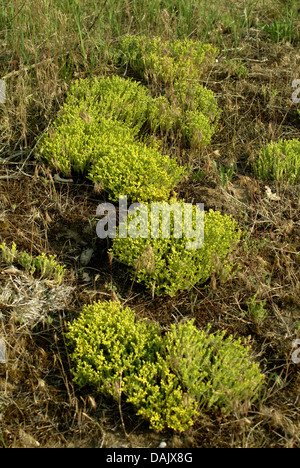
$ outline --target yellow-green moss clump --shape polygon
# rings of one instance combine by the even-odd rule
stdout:
[[[213,63],[219,51],[209,44],[187,39],[183,40],[165,41],[159,37],[149,38],[145,36],[138,36],[124,35],[113,53],[113,58],[116,64],[129,66],[138,77],[148,81],[151,85],[156,84],[164,96],[160,96],[161,102],[161,128],[166,131],[171,130],[177,134],[176,130],[182,131],[185,143],[193,147],[205,146],[209,143],[216,129],[220,116],[220,110],[217,105],[214,93],[199,83],[205,66]],[[162,104],[168,102],[169,106]]]
[[[300,141],[296,139],[288,140],[281,139],[277,142],[272,142],[268,145],[260,150],[257,159],[254,163],[253,167],[256,174],[260,179],[268,181],[269,180],[275,180],[282,183],[292,184],[296,184],[300,183]]]
[[[187,242],[196,242],[196,236],[200,234],[200,229],[196,228],[196,207],[193,205],[193,223],[191,232],[187,232],[187,226],[182,224],[182,234],[181,238],[176,222],[177,231],[174,230],[174,221],[173,208],[182,207],[182,213],[186,212],[183,201],[177,202],[173,200],[165,206],[170,208],[170,234],[167,238],[162,232],[163,226],[160,218],[159,233],[154,238],[151,212],[155,205],[147,207],[148,226],[144,226],[145,215],[141,217],[139,210],[136,215],[129,216],[127,221],[128,225],[135,219],[142,222],[138,227],[140,234],[124,236],[120,236],[118,231],[111,250],[115,259],[131,267],[131,274],[135,281],[145,284],[148,289],[156,294],[166,293],[171,296],[175,295],[178,290],[188,290],[198,283],[203,283],[209,279],[211,275],[217,271],[221,270],[225,273],[231,271],[233,266],[228,260],[228,256],[233,250],[241,235],[237,222],[231,217],[212,210],[204,214],[204,243],[202,247],[186,249]],[[119,226],[124,232],[124,222]],[[164,220],[168,219],[166,214]]]
[[[128,66],[141,78],[145,79],[166,85],[189,80],[197,80],[201,77],[202,71],[206,63],[212,62],[218,54],[218,49],[209,44],[189,39],[169,41],[164,40],[160,37],[155,37],[151,38],[144,35],[139,36],[127,35],[122,36],[113,53],[113,58],[116,63]]]
[[[94,119],[100,116],[106,119],[122,122],[136,134],[145,126],[146,127],[150,125],[149,121],[150,117],[156,114],[157,100],[152,97],[149,90],[139,82],[114,75],[113,76],[94,80],[85,79],[79,80],[74,82],[66,99],[66,105],[69,111],[69,107],[76,108],[81,105],[91,112]],[[154,127],[157,122],[153,122]]]
[[[101,392],[118,400],[123,395],[136,409],[137,414],[150,422],[150,426],[158,432],[168,428],[180,432],[191,426],[200,408],[218,408],[227,413],[239,405],[256,399],[264,379],[256,363],[251,362],[249,355],[250,348],[244,346],[240,340],[234,341],[231,336],[225,338],[224,333],[211,334],[209,327],[206,331],[198,330],[191,321],[171,327],[166,335],[162,334],[157,324],[137,319],[130,308],[124,308],[117,302],[99,303],[85,306],[80,316],[68,327],[67,339],[71,349],[71,358],[75,365],[73,370],[75,382],[79,385],[93,385]]]
[[[130,201],[152,201],[167,200],[171,192],[181,180],[185,172],[184,168],[178,166],[177,161],[161,153],[158,145],[145,144],[145,136],[151,133],[179,138],[188,146],[199,147],[209,144],[214,133],[220,116],[214,93],[203,86],[198,82],[200,70],[206,59],[214,57],[217,52],[212,46],[188,40],[184,41],[165,42],[158,38],[151,40],[126,36],[121,39],[120,50],[114,58],[116,61],[130,53],[129,62],[134,69],[136,61],[143,67],[143,73],[156,82],[161,81],[166,87],[154,97],[147,88],[136,81],[115,76],[91,80],[86,79],[76,81],[71,87],[63,107],[48,134],[37,146],[37,155],[49,163],[65,176],[70,176],[74,171],[84,174],[94,182],[101,184],[113,201],[126,194]]]
[[[17,264],[22,267],[25,271],[31,275],[35,275],[42,279],[44,278],[55,281],[60,284],[65,273],[66,267],[60,264],[56,261],[56,256],[52,255],[47,255],[44,253],[35,257],[23,251],[21,252],[18,251],[15,243],[13,241],[11,248],[7,246],[4,241],[0,246],[0,251],[1,255],[0,257],[1,261],[9,265],[13,264]]]
[[[185,171],[183,167],[179,167],[174,159],[162,154],[156,145],[149,146],[138,139],[138,134],[142,127],[147,125],[148,119],[155,126],[160,106],[155,100],[151,98],[147,89],[135,82],[116,77],[93,81],[81,80],[73,85],[62,109],[48,134],[38,147],[38,155],[48,162],[65,176],[69,176],[73,171],[87,175],[93,182],[102,184],[112,200],[117,200],[120,195],[126,194],[131,201],[151,201],[168,199],[170,192],[182,178]]]

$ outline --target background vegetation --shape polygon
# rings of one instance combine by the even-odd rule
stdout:
[[[6,82],[7,104],[0,104],[0,242],[36,258],[44,254],[66,267],[61,285],[51,284],[51,280],[32,277],[17,266],[1,262],[0,289],[0,335],[7,347],[7,364],[0,364],[0,447],[119,447],[156,447],[163,438],[169,447],[300,447],[299,388],[300,380],[299,365],[292,363],[293,341],[300,334],[299,271],[299,184],[289,185],[285,180],[259,180],[253,166],[261,148],[280,140],[299,140],[300,122],[297,105],[291,101],[293,80],[300,78],[299,45],[300,41],[299,2],[290,0],[225,1],[141,0],[62,0],[37,0],[33,8],[30,0],[2,0],[0,7],[0,78]],[[204,284],[170,297],[154,297],[128,276],[128,269],[107,255],[109,244],[96,237],[96,206],[107,198],[100,184],[91,184],[82,177],[63,178],[35,159],[36,147],[53,123],[74,80],[115,75],[136,79],[134,68],[127,61],[117,62],[112,54],[127,34],[150,37],[157,36],[164,40],[189,39],[209,42],[219,52],[202,72],[198,82],[214,93],[222,113],[215,133],[207,147],[187,146],[180,129],[162,138],[162,152],[190,168],[190,175],[181,182],[177,190],[182,199],[234,216],[244,233],[233,260],[241,268],[230,278],[215,274]],[[138,317],[154,320],[165,331],[183,320],[192,319],[199,330],[211,323],[213,333],[221,332],[248,340],[255,358],[267,378],[267,388],[251,408],[237,408],[229,415],[204,410],[193,426],[180,435],[171,431],[159,436],[132,411],[132,406],[122,401],[117,402],[89,387],[79,388],[73,380],[64,334],[67,322],[76,319],[85,304],[107,299],[116,300],[132,308]],[[162,84],[143,80],[150,92],[155,93]],[[31,319],[23,321],[19,312],[26,309]]]

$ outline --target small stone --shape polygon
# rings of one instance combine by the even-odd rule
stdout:
[[[25,430],[20,429],[19,432],[19,436],[22,447],[27,448],[36,448],[40,446],[40,443],[32,436],[24,431]]]
[[[166,442],[165,443],[164,441],[160,443],[158,447],[159,448],[166,448],[167,445]]]

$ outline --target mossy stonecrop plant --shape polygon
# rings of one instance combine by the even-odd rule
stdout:
[[[152,360],[160,346],[156,327],[146,322],[136,322],[134,312],[128,307],[123,309],[119,302],[111,302],[103,303],[100,302],[84,306],[82,313],[70,326],[67,336],[74,348],[72,358],[77,363],[75,380],[79,385],[90,384],[96,385],[103,393],[119,398],[119,391],[123,392],[127,376],[139,369],[145,360]]]
[[[202,73],[202,68],[216,57],[218,50],[209,44],[204,44],[199,41],[186,40],[164,41],[160,37],[149,38],[142,36],[138,37],[128,35],[122,37],[113,55],[116,63],[129,65],[138,76],[158,84],[164,88],[165,96],[161,96],[169,102],[169,106],[161,106],[161,129],[166,130],[181,130],[184,138],[191,146],[205,146],[210,142],[220,117],[220,110],[217,105],[214,93],[201,85],[199,81]]]
[[[50,255],[48,256],[44,253],[38,256],[34,257],[26,252],[18,252],[17,248],[15,243],[13,241],[11,248],[9,247],[4,242],[0,245],[0,249],[2,254],[2,261],[9,265],[15,263],[19,265],[24,268],[27,273],[31,275],[37,275],[39,278],[52,280],[60,284],[61,283],[65,273],[66,267],[58,263],[55,255]]]
[[[288,140],[281,139],[277,142],[272,142],[268,145],[260,150],[257,158],[253,165],[254,171],[259,178],[263,180],[275,180],[282,183],[295,184],[300,184],[300,141],[296,139]]]
[[[133,129],[137,133],[145,126],[149,125],[149,116],[155,115],[159,110],[156,99],[152,97],[149,90],[139,82],[114,75],[112,76],[92,80],[86,79],[78,80],[74,82],[66,99],[66,104],[71,106],[86,105],[94,118],[100,115],[106,119],[115,120],[122,122],[129,128]],[[153,122],[154,127],[157,123]]]
[[[195,414],[195,404],[181,388],[177,378],[170,370],[162,356],[162,343],[159,328],[156,324],[143,321],[137,321],[134,312],[129,308],[122,308],[119,302],[98,303],[85,306],[80,316],[70,326],[66,336],[73,350],[71,357],[75,364],[74,373],[74,381],[80,385],[93,385],[101,392],[114,398],[118,401],[121,395],[125,396],[129,402],[135,405],[138,414],[150,421],[151,427],[159,431],[167,427],[181,431],[190,426]]]
[[[258,398],[259,391],[264,383],[264,377],[261,373],[257,364],[249,359],[251,348],[241,339],[234,340],[232,335],[226,336],[226,331],[219,331],[213,334],[209,323],[206,330],[199,330],[191,320],[179,325],[172,325],[170,330],[165,337],[166,360],[169,366],[176,375],[190,396],[196,399],[200,408],[209,408],[214,407],[221,408],[224,413],[230,413],[235,406],[246,402],[250,403]]]
[[[138,133],[148,120],[155,126],[155,115],[160,113],[160,107],[150,95],[146,88],[133,81],[115,77],[92,81],[80,80],[72,86],[65,103],[51,130],[38,147],[38,154],[64,175],[69,176],[72,171],[78,172],[88,176],[93,182],[102,184],[112,200],[117,200],[119,196],[125,194],[133,201],[163,200],[168,198],[171,191],[183,177],[186,169],[178,166],[175,160],[161,153],[156,145],[147,145],[138,139]]]
[[[214,93],[197,82],[184,81],[174,83],[175,98],[178,104],[177,104],[183,111],[180,121],[180,127],[186,141],[190,143],[191,146],[205,146],[209,144],[216,130],[221,113],[216,101]]]
[[[181,180],[185,173],[185,169],[177,165],[176,161],[161,153],[155,146],[151,147],[144,143],[133,141],[129,142],[125,142],[117,136],[113,138],[111,133],[107,133],[106,140],[99,152],[102,157],[97,158],[90,168],[89,177],[94,182],[100,182],[104,183],[104,188],[110,195],[111,200],[117,201],[121,195],[126,194],[129,200],[142,202],[168,200],[170,193]]]
[[[151,38],[144,35],[139,36],[125,35],[120,38],[118,45],[112,51],[112,59],[121,66],[129,66],[140,78],[147,79],[152,82],[161,83],[165,85],[200,78],[202,69],[206,63],[213,60],[219,51],[210,44],[206,44],[200,41],[194,41],[189,39],[169,41],[164,40],[158,36]]]
[[[113,241],[111,252],[118,261],[127,265],[131,268],[131,275],[134,280],[145,285],[148,290],[158,295],[163,293],[173,296],[180,290],[189,290],[195,285],[207,281],[214,272],[221,270],[227,274],[232,271],[234,265],[228,261],[228,256],[233,250],[241,235],[237,222],[231,217],[212,210],[204,214],[204,242],[202,247],[187,249],[187,242],[195,241],[198,234],[196,227],[196,206],[192,207],[192,220],[191,231],[187,233],[187,228],[183,215],[185,211],[184,202],[173,199],[168,203],[160,204],[168,208],[170,213],[170,225],[169,238],[164,233],[161,215],[159,222],[159,234],[153,235],[152,228],[152,211],[154,204],[145,206],[147,216],[140,216],[140,210],[137,210],[135,215],[130,215],[127,220],[127,224],[130,228],[131,222],[137,222],[137,229],[140,237],[130,235],[126,237],[123,234],[126,220],[120,224],[116,237]],[[182,212],[179,222],[176,214],[176,228],[175,224],[175,215],[177,207]],[[180,234],[178,227],[182,221],[182,229]]]
[[[209,326],[206,331],[198,330],[192,321],[172,326],[170,331],[163,335],[157,324],[137,319],[133,311],[128,307],[124,308],[117,302],[99,303],[85,306],[80,316],[68,328],[66,336],[69,344],[72,349],[71,358],[75,365],[73,369],[75,383],[79,385],[93,385],[101,392],[114,398],[118,401],[122,395],[135,406],[137,414],[150,422],[150,426],[158,432],[168,428],[181,432],[191,426],[200,408],[220,408],[227,413],[231,411],[237,403],[241,404],[256,399],[264,379],[256,363],[252,362],[249,355],[250,347],[245,347],[240,340],[234,341],[231,336],[226,338],[224,333],[211,334]]]

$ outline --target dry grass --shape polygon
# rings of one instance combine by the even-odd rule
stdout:
[[[81,33],[75,23],[67,27],[71,12],[61,11],[56,18],[59,37],[51,29],[46,15],[30,19],[34,24],[42,23],[28,36],[21,14],[29,15],[28,2],[24,2],[25,10],[16,16],[20,29],[14,40],[8,33],[9,25],[0,27],[0,72],[7,84],[7,104],[0,107],[0,240],[10,245],[15,240],[18,249],[37,255],[42,253],[55,254],[67,267],[67,275],[62,286],[71,295],[62,306],[59,291],[47,284],[36,294],[37,285],[18,271],[1,264],[0,281],[0,337],[6,342],[7,364],[0,364],[0,447],[157,447],[162,437],[149,431],[147,425],[134,415],[130,406],[122,404],[121,415],[118,406],[89,388],[79,389],[73,385],[69,359],[63,336],[67,321],[77,316],[84,303],[117,297],[140,315],[156,320],[164,327],[177,320],[193,317],[200,328],[210,322],[214,330],[225,329],[237,336],[249,337],[255,357],[268,377],[268,385],[258,404],[249,411],[238,410],[227,419],[216,413],[202,414],[191,429],[181,436],[168,433],[163,435],[168,447],[300,447],[300,367],[292,362],[292,341],[300,335],[300,286],[299,271],[300,207],[299,186],[291,187],[280,184],[267,184],[279,200],[270,199],[262,182],[254,178],[251,164],[259,147],[278,138],[299,138],[300,121],[296,106],[291,100],[293,79],[300,78],[299,42],[273,42],[259,24],[283,21],[274,8],[274,2],[256,2],[247,12],[247,22],[240,2],[235,18],[225,1],[223,15],[215,19],[214,35],[202,30],[210,40],[219,43],[221,51],[217,61],[204,78],[204,84],[215,92],[223,113],[219,129],[210,146],[200,152],[166,146],[164,150],[177,155],[194,169],[191,177],[180,186],[180,195],[190,202],[204,202],[205,207],[231,214],[238,220],[245,234],[235,258],[240,267],[235,276],[226,281],[214,276],[206,287],[179,294],[174,298],[161,297],[153,299],[129,279],[127,270],[107,257],[107,242],[96,238],[96,208],[105,196],[86,181],[77,179],[68,183],[56,182],[49,170],[34,160],[34,147],[55,117],[72,78],[118,72],[105,58],[105,48],[94,42],[105,16],[89,15],[87,9],[82,13]],[[119,33],[147,30],[142,15],[134,17],[129,4],[117,2],[116,10],[121,9],[128,20],[126,28],[112,18],[105,42],[115,41]],[[166,35],[183,27],[175,13],[166,9],[161,17]],[[234,173],[227,185],[221,184],[220,176],[213,161],[227,169],[234,163]],[[19,310],[34,305],[35,316],[31,323],[20,320]],[[95,250],[88,266],[80,265],[80,255],[91,246]],[[47,297],[51,300],[54,310],[44,310]],[[202,24],[190,24],[194,37]],[[299,21],[295,20],[292,29],[299,34]],[[265,300],[263,316],[259,315],[259,305]],[[15,1],[16,13],[23,3]],[[43,27],[45,32],[42,41],[38,42]],[[59,304],[55,310],[55,293]]]

